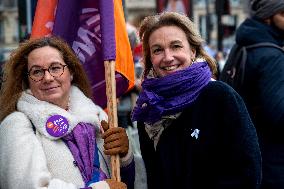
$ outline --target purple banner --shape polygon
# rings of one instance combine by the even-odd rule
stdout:
[[[86,72],[91,84],[94,97],[94,102],[103,108],[105,108],[107,104],[106,93],[106,86],[104,72],[104,56],[108,60],[115,60],[115,43],[113,9],[113,2],[109,0],[96,1],[92,0],[60,0],[58,2],[53,31],[53,35],[59,36],[67,41],[74,51],[80,60]],[[116,71],[116,93],[119,98],[128,88],[128,80]],[[101,16],[100,9],[104,12]]]
[[[114,7],[113,0],[101,0],[100,3],[101,24],[102,38],[103,60],[115,60],[116,53],[115,38],[115,32],[114,13]]]

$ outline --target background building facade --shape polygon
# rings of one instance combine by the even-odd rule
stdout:
[[[248,0],[179,0],[184,3],[185,7],[188,11],[188,16],[195,21],[200,31],[202,36],[211,47],[220,50],[229,49],[232,45],[234,41],[234,31],[239,25],[248,15]],[[32,22],[37,0],[0,0],[0,61],[5,60],[10,53],[11,49],[16,48],[19,42],[24,39],[27,38],[31,30]],[[123,0],[123,4],[125,13],[126,20],[132,23],[139,25],[139,21],[144,17],[155,13],[161,11],[160,6],[168,2],[168,0]],[[229,2],[229,6],[225,4]]]
[[[19,39],[18,26],[18,13],[17,0],[0,0],[0,60],[1,62],[5,60],[9,56],[11,49],[14,49],[18,44]]]

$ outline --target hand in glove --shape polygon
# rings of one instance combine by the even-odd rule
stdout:
[[[122,182],[116,181],[113,179],[107,179],[105,180],[108,184],[110,189],[127,189],[127,188],[126,184]]]
[[[107,188],[114,189],[127,189],[127,188],[126,184],[122,182],[116,181],[113,179],[108,179],[94,183],[90,184],[89,187],[93,189],[103,189]]]
[[[107,122],[103,120],[101,123],[102,126],[104,130],[104,134],[103,132],[102,137],[104,140],[104,149],[105,147],[104,153],[107,155],[115,155],[119,154],[121,156],[119,157],[124,157],[127,155],[129,147],[129,142],[128,137],[124,128],[119,127],[113,128],[109,128],[109,126]]]

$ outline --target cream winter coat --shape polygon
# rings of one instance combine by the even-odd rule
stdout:
[[[70,151],[63,141],[58,137],[54,137],[48,134],[45,127],[47,120],[50,116],[58,114],[66,118],[69,124],[69,129],[63,136],[71,132],[76,125],[80,122],[91,123],[96,127],[97,132],[96,141],[99,148],[100,162],[101,169],[110,177],[109,157],[103,154],[103,141],[99,135],[100,125],[100,120],[107,120],[107,116],[103,110],[88,98],[76,87],[72,85],[70,97],[69,110],[67,111],[57,106],[44,101],[40,101],[30,94],[29,90],[23,93],[17,104],[17,111],[6,117],[0,125],[0,152],[1,156],[0,161],[0,189],[72,189],[84,187],[84,183],[80,171],[73,163],[74,159]],[[121,160],[121,166],[127,165],[131,160],[130,153]],[[98,183],[99,188],[109,188],[105,181]],[[32,122],[36,129],[36,133],[33,129]]]

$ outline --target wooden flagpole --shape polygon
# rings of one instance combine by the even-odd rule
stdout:
[[[118,127],[117,109],[116,90],[115,71],[115,61],[104,61],[105,72],[106,88],[107,101],[108,117],[109,128]],[[113,179],[117,181],[121,181],[120,172],[120,160],[119,155],[115,155],[111,156],[111,161],[112,179]]]

